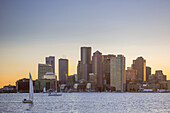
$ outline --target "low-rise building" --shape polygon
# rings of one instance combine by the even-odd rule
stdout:
[[[73,91],[78,92],[82,92],[86,91],[86,83],[75,83],[73,89]]]
[[[45,90],[54,89],[52,90],[57,90],[57,80],[55,79],[44,79],[38,80],[38,78],[35,82],[35,88],[36,92],[42,92],[45,87],[47,89]]]
[[[75,76],[73,75],[69,76],[68,75],[67,81],[67,85],[69,88],[73,87],[73,86],[75,82]]]
[[[127,85],[127,91],[130,92],[138,92],[139,91],[142,84],[140,83],[129,82]]]
[[[16,86],[13,86],[9,84],[8,86],[4,86],[2,89],[2,93],[16,93]]]
[[[29,79],[24,78],[22,79],[21,79],[17,81],[16,82],[16,88],[17,92],[24,93],[28,93],[29,91]],[[33,86],[35,90],[35,81],[33,81]]]
[[[161,82],[166,81],[166,75],[163,74],[162,70],[158,70],[154,73],[156,74],[149,75],[149,83],[157,83]]]
[[[97,79],[95,74],[93,73],[89,73],[89,83],[91,83],[91,91],[95,91],[96,89]]]
[[[127,84],[127,91],[130,92],[155,92],[164,91],[162,90],[167,91],[168,91],[168,87],[170,90],[170,81],[168,84],[168,81],[162,81],[164,82],[154,83],[133,83],[131,82]],[[169,88],[168,86],[169,84]]]
[[[170,80],[167,80],[167,88],[168,86],[167,90],[170,91]]]

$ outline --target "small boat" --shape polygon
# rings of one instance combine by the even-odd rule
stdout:
[[[54,92],[49,91],[49,95],[47,96],[62,96],[62,94],[61,93],[57,93],[57,90]]]
[[[29,99],[28,100],[26,99],[23,100],[23,103],[33,103],[33,92],[34,94],[33,83],[32,78],[30,72],[29,74],[30,78],[29,83]]]
[[[55,92],[55,90],[49,90],[49,95],[47,96],[62,96],[62,94],[61,93],[57,93],[57,88]],[[53,93],[53,91],[54,91],[54,92]]]
[[[49,93],[48,97],[49,96],[62,96],[62,94],[54,93]]]

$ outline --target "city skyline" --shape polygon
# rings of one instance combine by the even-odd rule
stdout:
[[[0,3],[0,56],[0,62],[2,62],[0,69],[0,87],[10,84],[15,84],[16,80],[23,78],[29,78],[28,73],[31,72],[33,76],[32,75],[33,80],[38,78],[38,63],[42,63],[45,64],[44,58],[50,56],[55,56],[55,70],[58,79],[58,60],[60,57],[69,59],[69,74],[71,75],[77,73],[77,64],[80,59],[80,47],[84,46],[88,46],[92,47],[92,53],[98,50],[104,55],[111,54],[117,55],[118,54],[123,54],[126,58],[126,67],[130,67],[134,60],[138,57],[142,56],[146,61],[146,65],[151,67],[153,73],[157,70],[162,70],[167,77],[168,81],[170,78],[170,73],[169,69],[170,67],[169,60],[170,53],[168,52],[170,48],[169,41],[170,43],[170,21],[169,23],[170,17],[169,13],[170,11],[170,1],[164,0],[166,1],[142,1],[138,2],[134,0],[130,1],[109,1],[105,2],[101,1],[66,1],[53,1],[49,2],[36,0],[38,1],[11,1],[1,0]]]
[[[56,74],[54,75],[57,75],[57,80],[59,80],[59,66],[59,62],[58,63],[58,67],[54,68],[56,69],[54,70],[58,73]],[[37,72],[39,69],[39,65],[49,65],[47,64],[46,63],[46,59],[42,64],[42,62],[37,64]],[[133,59],[131,64],[128,66],[127,67],[127,63],[126,65],[127,61],[125,61],[125,66],[126,64],[125,69],[126,70],[128,70],[129,67],[133,68],[131,67],[134,61],[134,59]],[[104,61],[104,56],[109,55],[114,55],[112,53],[108,54],[102,54],[102,51],[101,53],[103,58],[102,58]],[[60,58],[58,59],[56,59],[54,63],[54,66],[55,64],[56,66],[55,62],[56,64],[57,60],[59,61],[59,60],[63,59],[66,60],[70,60],[68,59]],[[155,71],[158,71],[162,69],[154,69],[156,70],[152,70],[151,75],[155,73]],[[38,79],[39,75],[39,73],[38,71],[36,75],[33,76],[36,76],[35,79]],[[77,73],[77,67],[75,73],[74,72],[68,75],[78,74]],[[143,57],[141,56],[136,57],[138,58],[134,58],[137,59]],[[27,76],[23,76],[23,78],[29,78]],[[11,85],[14,85],[16,81],[17,80],[14,80],[14,84]],[[118,54],[116,55],[115,56],[115,57],[120,55]],[[167,81],[168,80],[168,76],[166,73],[167,77]],[[94,54],[97,52],[94,52],[96,51],[92,52]],[[145,62],[147,62],[147,59],[145,59]],[[4,85],[10,84],[11,83],[8,83]],[[83,47],[80,47],[80,51],[81,49]],[[55,58],[55,57],[53,54],[54,60]],[[91,56],[91,59],[93,56],[95,55]],[[149,65],[151,68],[153,67]],[[52,68],[51,66],[51,70],[52,72]],[[70,73],[70,71],[67,72]],[[83,48],[85,47],[84,45]],[[69,69],[69,64],[68,67]],[[88,46],[87,48],[89,48]],[[90,48],[92,48],[91,46]],[[46,58],[45,56],[44,58]],[[79,61],[78,59],[77,61]],[[57,68],[58,68],[57,70],[56,68]],[[97,51],[98,53],[98,50]],[[81,51],[80,52],[81,54]],[[2,86],[3,88],[3,85]]]

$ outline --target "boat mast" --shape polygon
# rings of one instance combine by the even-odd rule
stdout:
[[[32,100],[33,100],[33,83],[31,75],[31,73],[29,73],[30,77],[29,84],[29,99]]]

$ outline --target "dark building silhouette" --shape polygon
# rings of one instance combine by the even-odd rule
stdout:
[[[46,57],[46,64],[51,64],[51,65],[53,69],[53,73],[55,74],[55,56],[48,56],[50,57]]]
[[[98,90],[102,91],[103,89],[103,81],[104,83],[103,74],[103,61],[102,63],[103,58],[102,53],[98,52],[100,51],[95,51],[97,52],[93,53],[92,62],[92,74],[93,72],[95,76],[96,74],[97,82],[97,86]]]
[[[139,57],[135,60],[133,60],[132,68],[136,70],[137,72],[136,82],[141,82],[146,81],[146,61],[143,57]]]
[[[104,85],[107,85],[105,86],[110,87],[110,59],[116,57],[116,55],[103,55],[103,59],[104,57],[103,62],[103,73],[104,81]]]
[[[17,81],[16,82],[16,88],[17,92],[24,93],[28,93],[29,91],[29,79],[24,78],[22,79],[21,79]],[[35,81],[33,81],[33,86],[35,90]]]
[[[77,69],[77,73],[78,79],[79,81],[82,77],[82,71],[81,73],[82,69],[80,69],[81,67],[81,61],[78,61]]]
[[[16,86],[13,86],[9,84],[8,86],[5,86],[1,89],[3,93],[16,93],[17,91],[16,90]]]
[[[151,75],[151,67],[148,67],[147,65],[146,70],[146,81],[149,81],[149,75]]]
[[[68,67],[69,63],[68,65],[69,62],[68,59],[61,59],[63,58],[59,59],[59,81],[66,81],[67,79],[69,68]]]

